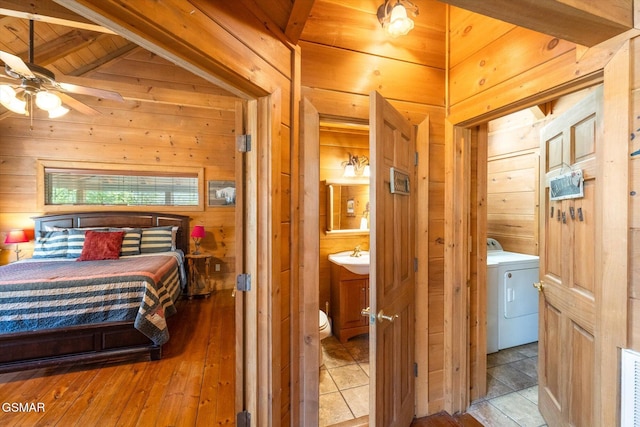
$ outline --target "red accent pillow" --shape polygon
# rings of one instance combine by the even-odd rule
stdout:
[[[85,234],[85,239],[82,251],[78,261],[118,259],[120,252],[124,236],[126,232],[124,231],[112,232],[96,231],[88,230]]]

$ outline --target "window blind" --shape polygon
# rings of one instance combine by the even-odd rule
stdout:
[[[134,206],[197,206],[199,202],[198,175],[194,173],[172,173],[139,171],[72,169],[45,167],[44,171],[45,191],[45,205],[111,205]]]

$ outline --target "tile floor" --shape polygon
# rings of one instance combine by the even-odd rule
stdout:
[[[496,427],[538,427],[547,425],[537,409],[538,392],[537,381],[537,342],[500,351],[487,356],[487,396],[472,403],[468,412],[485,426]],[[369,361],[368,334],[352,338],[344,345],[332,335],[322,341],[324,363],[320,370],[320,427],[331,425],[368,415],[369,397]]]
[[[546,425],[538,410],[537,361],[537,342],[500,351],[487,356],[487,395],[483,398],[473,402],[468,412],[485,426],[514,427],[537,427]]]
[[[327,426],[368,415],[369,411],[369,342],[368,335],[362,335],[353,338],[343,344],[333,336],[327,338],[322,341],[323,360],[324,364],[320,367],[320,380],[319,423],[320,427]]]

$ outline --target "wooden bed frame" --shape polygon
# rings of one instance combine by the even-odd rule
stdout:
[[[5,334],[0,335],[0,373],[68,364],[123,360],[137,355],[148,354],[151,360],[161,359],[161,346],[156,345],[133,326],[133,322],[112,322],[103,324],[78,326],[39,331]],[[136,227],[145,228],[159,226],[179,226],[176,241],[177,248],[189,254],[189,216],[147,212],[85,212],[81,213],[57,214],[34,217],[36,236],[52,227],[74,228],[85,227]]]

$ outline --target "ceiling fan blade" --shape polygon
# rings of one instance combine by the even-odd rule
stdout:
[[[11,68],[14,72],[21,74],[23,77],[30,78],[34,78],[36,77],[24,61],[19,57],[4,51],[0,51],[0,59]]]
[[[101,113],[93,108],[64,93],[58,93],[58,94],[63,102],[72,108],[84,114],[89,115],[100,115]]]
[[[124,100],[121,95],[117,92],[111,91],[95,88],[60,82],[56,82],[55,84],[59,90],[72,93],[93,96],[116,101],[123,102]]]
[[[2,74],[0,74],[0,81],[5,82],[9,84],[20,84],[20,81],[15,78]]]

